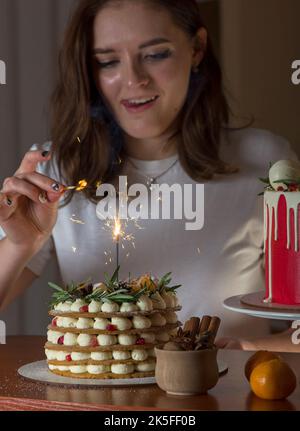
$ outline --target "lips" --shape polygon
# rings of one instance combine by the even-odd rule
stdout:
[[[124,107],[130,112],[141,112],[153,106],[159,97],[160,96],[152,96],[148,97],[138,97],[124,100],[121,102]]]

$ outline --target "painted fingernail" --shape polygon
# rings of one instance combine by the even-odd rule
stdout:
[[[49,151],[43,151],[42,154],[42,155],[45,159],[50,153]]]
[[[7,197],[6,200],[7,207],[8,205],[9,207],[13,205],[13,202],[11,198]]]
[[[59,192],[60,190],[60,185],[57,183],[53,183],[55,184],[52,184],[51,188],[52,186],[52,188],[55,192]]]
[[[39,197],[39,201],[43,204],[47,202],[48,201],[46,191],[45,193],[44,191],[40,193],[38,199]]]

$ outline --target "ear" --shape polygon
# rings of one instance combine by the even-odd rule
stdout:
[[[194,67],[198,67],[202,61],[204,57],[206,51],[207,45],[207,37],[208,39],[207,30],[203,27],[201,27],[198,31],[196,36],[194,37],[193,46],[193,56],[192,60],[193,64]]]

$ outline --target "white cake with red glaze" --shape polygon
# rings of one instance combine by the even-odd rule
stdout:
[[[72,284],[64,288],[49,283],[55,290],[50,314],[52,321],[48,327],[47,340],[45,350],[48,366],[50,371],[61,376],[90,379],[116,379],[149,377],[154,375],[156,361],[154,347],[162,346],[169,341],[170,336],[180,324],[178,321],[176,311],[180,309],[175,291],[180,286],[168,286],[171,280],[170,273],[158,280],[146,275],[122,282],[117,281],[116,272],[111,279],[107,278],[105,283],[95,285],[87,283],[76,285]]]
[[[266,291],[265,302],[288,305],[300,305],[300,249],[299,238],[300,216],[299,210],[300,198],[300,165],[298,162],[289,160],[281,160],[272,166],[269,173],[269,183],[264,194],[264,225],[265,259]]]

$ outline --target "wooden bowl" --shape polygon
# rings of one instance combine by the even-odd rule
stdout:
[[[172,395],[184,395],[205,394],[208,390],[212,388],[217,384],[219,376],[217,360],[217,348],[194,351],[176,351],[164,350],[160,348],[155,348],[156,356],[157,359],[155,372],[156,382],[161,389]]]

